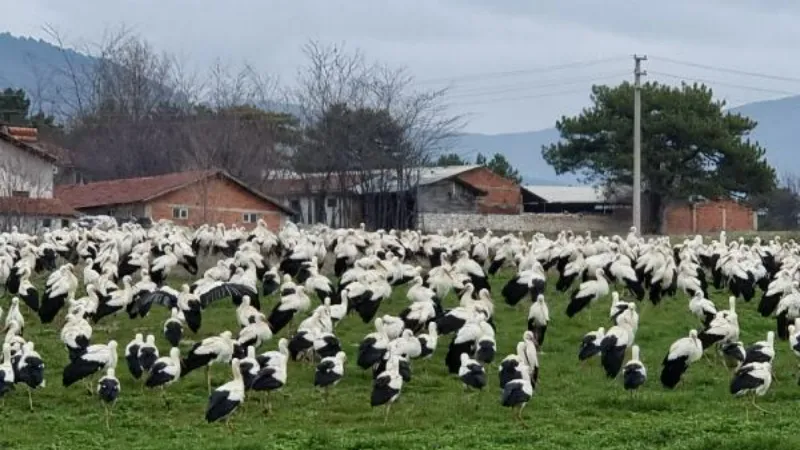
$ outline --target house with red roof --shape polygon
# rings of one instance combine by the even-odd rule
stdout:
[[[56,197],[82,213],[90,215],[106,215],[121,219],[138,218],[148,218],[154,221],[166,219],[182,225],[193,226],[222,223],[226,225],[239,225],[252,228],[262,219],[270,229],[277,230],[294,214],[293,210],[279,201],[252,188],[240,180],[221,170],[203,170],[172,173],[155,176],[112,180],[61,186],[56,186]]]
[[[58,157],[52,153],[39,141],[37,128],[17,127],[0,124],[0,231],[16,226],[20,231],[35,232],[46,227],[51,229],[69,225],[79,213],[53,196],[53,178],[58,172]]]

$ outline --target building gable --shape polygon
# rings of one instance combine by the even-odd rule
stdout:
[[[458,174],[457,178],[462,181],[471,185],[485,192],[478,200],[480,212],[491,214],[496,213],[517,214],[521,212],[522,206],[522,199],[519,185],[512,181],[497,174],[485,167],[479,166]]]
[[[284,207],[265,197],[258,195],[235,181],[225,177],[211,177],[197,181],[144,201],[145,213],[155,220],[166,219],[180,223],[194,226],[205,223],[215,223],[255,225],[255,220],[264,220],[271,229],[278,229],[286,215]]]
[[[20,147],[5,140],[0,140],[0,197],[6,196],[21,195],[34,198],[51,198],[53,194],[53,177],[56,167],[51,160],[45,159],[27,151]]]

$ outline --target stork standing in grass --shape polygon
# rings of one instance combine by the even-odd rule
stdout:
[[[696,330],[690,330],[689,335],[676,341],[671,345],[669,350],[662,363],[661,382],[663,386],[672,389],[680,382],[682,376],[691,364],[699,360],[703,354],[703,345]]]
[[[627,362],[623,368],[623,385],[625,389],[631,392],[631,394],[646,382],[647,376],[646,368],[640,359],[640,348],[637,344],[632,347],[632,354],[631,359]]]
[[[21,351],[14,357],[13,361],[15,368],[15,383],[24,383],[27,389],[30,410],[33,411],[32,391],[41,388],[45,387],[46,383],[44,376],[45,365],[41,355],[35,350],[33,341],[28,341],[22,345]]]
[[[240,368],[240,361],[234,358],[231,362],[231,367],[233,376],[232,380],[215,389],[210,395],[205,417],[209,423],[225,419],[226,425],[230,429],[230,418],[235,411],[239,408],[244,401],[245,397],[245,388]]]
[[[209,369],[211,365],[220,363],[227,364],[230,362],[234,352],[234,343],[231,331],[224,331],[220,335],[207,338],[195,344],[190,350],[182,364],[181,377],[184,377],[194,370],[200,367],[205,367],[208,391],[211,392],[211,378]]]
[[[573,293],[569,302],[566,313],[568,317],[572,317],[582,310],[590,306],[591,303],[609,294],[609,286],[602,269],[597,269],[595,274],[596,279],[583,282]]]
[[[346,354],[340,351],[335,356],[323,358],[316,368],[314,380],[314,386],[323,389],[324,394],[323,398],[327,403],[330,388],[334,386],[340,382],[344,375],[344,365],[346,361]]]
[[[536,338],[537,346],[540,347],[544,344],[545,335],[550,318],[548,306],[545,301],[544,295],[539,294],[534,300],[529,309],[528,318],[528,330],[532,332]]]
[[[772,374],[772,365],[768,362],[751,362],[740,367],[736,372],[730,384],[730,393],[736,397],[748,395],[752,395],[752,405],[757,409],[766,413],[770,412],[756,404],[756,397],[764,396],[770,388],[773,379]]]
[[[505,407],[510,407],[515,412],[514,416],[524,428],[526,426],[522,417],[522,411],[533,396],[534,392],[534,388],[529,375],[529,369],[521,363],[519,367],[520,378],[509,381],[503,386],[503,390],[501,396],[501,405]]]
[[[109,368],[116,368],[118,360],[117,347],[117,342],[113,340],[105,344],[97,344],[89,346],[86,350],[84,354],[70,362],[63,370],[62,379],[62,384],[67,387],[82,379],[90,376],[102,370],[106,370]],[[90,387],[88,392],[93,393],[93,391]]]
[[[121,390],[121,386],[119,380],[115,377],[115,368],[108,368],[105,375],[98,380],[97,392],[99,397],[103,403],[105,411],[105,419],[106,429],[110,431],[110,419],[114,405],[115,405]]]
[[[403,379],[399,372],[400,366],[400,357],[397,355],[391,355],[386,365],[386,369],[375,378],[371,398],[371,403],[372,407],[385,405],[384,424],[388,421],[391,405],[399,398],[403,385]]]
[[[180,379],[182,366],[180,356],[180,349],[176,347],[171,348],[168,356],[159,358],[152,366],[148,377],[145,384],[148,388],[160,387],[165,406],[169,409],[170,405],[166,395],[165,388],[170,385],[176,382]]]

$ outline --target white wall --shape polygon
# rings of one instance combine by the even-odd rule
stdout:
[[[53,178],[55,165],[16,147],[4,141],[0,141],[0,196],[11,196],[12,191],[29,191],[30,197],[43,198],[53,198]]]

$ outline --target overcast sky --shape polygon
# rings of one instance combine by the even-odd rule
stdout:
[[[674,83],[679,77],[705,81],[733,105],[800,93],[800,2],[791,0],[673,0],[669,1],[587,0],[437,0],[382,1],[378,0],[222,0],[0,0],[0,17],[0,31],[43,38],[42,26],[49,23],[74,42],[95,42],[107,28],[127,24],[157,47],[178,54],[199,68],[218,58],[233,64],[245,62],[290,84],[303,59],[301,47],[309,38],[361,48],[368,57],[410,69],[423,89],[451,85],[450,102],[454,112],[470,115],[468,131],[494,133],[549,128],[560,115],[577,113],[588,101],[588,89],[592,83],[613,83],[632,78],[632,53],[644,53],[651,57],[644,65],[651,72],[647,78]],[[719,67],[795,79],[788,80],[731,73]],[[671,62],[666,59],[708,65],[711,69]],[[582,62],[559,70],[553,67]]]

